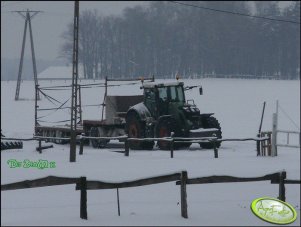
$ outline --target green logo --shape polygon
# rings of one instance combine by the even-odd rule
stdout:
[[[295,221],[297,217],[297,213],[293,207],[289,204],[280,200],[272,198],[266,197],[262,197],[264,198],[259,198],[254,200],[251,204],[251,209],[254,214],[258,217],[265,221],[276,224],[289,224]]]
[[[33,161],[26,159],[22,161],[19,161],[15,159],[9,159],[7,162],[8,166],[11,168],[34,168],[41,169],[52,168],[56,168],[56,162],[52,161],[44,160],[40,159],[37,161]]]

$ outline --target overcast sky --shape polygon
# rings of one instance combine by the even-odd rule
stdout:
[[[10,12],[16,10],[40,10],[45,12],[37,14],[32,20],[32,24],[34,44],[36,59],[53,60],[57,58],[59,54],[59,49],[63,41],[61,37],[62,32],[65,31],[68,23],[73,22],[74,10],[74,1],[1,1],[1,58],[20,58],[24,27],[24,19],[19,14]],[[91,9],[97,9],[101,14],[106,15],[114,14],[115,15],[120,15],[125,7],[130,7],[138,5],[146,5],[150,2],[140,1],[80,1],[80,11]],[[29,30],[27,30],[25,57],[31,57],[30,47]],[[287,5],[283,1],[280,5]]]
[[[36,15],[32,20],[32,26],[35,52],[36,58],[48,60],[53,60],[58,57],[59,48],[63,41],[61,37],[62,32],[65,31],[68,23],[73,22],[74,10],[74,1],[1,1],[1,58],[20,58],[25,20],[17,13],[12,13],[9,11],[20,10],[40,10],[45,12]],[[80,1],[80,11],[91,9],[97,9],[101,14],[106,15],[114,14],[115,15],[120,15],[125,7],[129,7],[139,5],[147,5],[147,2],[139,1],[100,1],[96,2],[86,1]],[[30,44],[29,30],[27,30],[25,57],[31,57]]]

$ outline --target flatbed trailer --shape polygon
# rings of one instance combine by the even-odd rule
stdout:
[[[121,96],[108,96],[108,87],[112,86],[107,84],[110,81],[141,81],[142,84],[145,81],[154,81],[154,77],[151,78],[127,79],[122,78],[121,80],[117,78],[113,79],[106,78],[104,83],[105,91],[102,107],[101,117],[99,120],[95,119],[82,120],[77,126],[76,133],[77,135],[81,135],[83,132],[85,136],[98,137],[116,137],[125,135],[125,116],[128,109],[132,106],[142,101],[143,99],[143,95]],[[65,144],[70,142],[59,138],[70,138],[71,130],[69,125],[45,126],[38,124],[37,117],[37,110],[38,106],[36,102],[35,117],[35,134],[39,136],[48,137],[55,137],[58,139],[48,139],[48,141],[60,144]],[[95,148],[105,147],[110,140],[108,139],[86,139],[85,142],[90,144]],[[120,143],[125,140],[119,139]],[[104,112],[106,117],[104,119]],[[81,100],[78,102],[81,103]],[[81,105],[79,108],[81,109]]]
[[[46,142],[51,142],[59,144],[65,144],[69,142],[70,141],[59,139],[62,138],[70,138],[71,132],[70,125],[66,125],[48,126],[43,126],[39,125],[35,127],[35,129],[36,135],[44,137],[55,137],[58,139],[46,139]],[[79,135],[81,135],[84,131],[82,126],[78,125],[76,130],[76,134]]]

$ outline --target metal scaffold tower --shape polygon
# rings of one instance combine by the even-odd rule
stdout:
[[[77,115],[77,110],[78,106],[77,104],[78,82],[78,38],[79,16],[79,1],[75,1],[74,10],[74,29],[73,56],[73,60],[72,81],[72,92],[71,113],[71,125],[70,156],[70,162],[76,162],[76,137]]]
[[[36,62],[35,58],[34,45],[32,32],[31,19],[40,12],[43,12],[41,11],[32,11],[27,9],[27,11],[13,11],[11,12],[16,12],[24,18],[26,20],[25,21],[22,46],[20,62],[19,67],[17,84],[15,96],[15,100],[19,100],[20,87],[21,81],[21,77],[23,65],[24,53],[26,37],[27,28],[27,24],[29,24],[30,37],[31,47],[32,58],[33,68],[34,79],[35,83],[35,88],[38,84],[37,75]],[[40,99],[39,95],[39,93],[37,98]]]

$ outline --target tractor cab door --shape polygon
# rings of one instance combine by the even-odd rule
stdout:
[[[169,107],[169,102],[168,87],[162,87],[158,88],[158,105],[157,107],[158,111],[158,115],[160,116],[164,115],[168,115],[169,113],[168,109]]]
[[[155,88],[148,88],[144,90],[144,103],[145,105],[148,109],[153,117],[157,118],[157,106]]]

